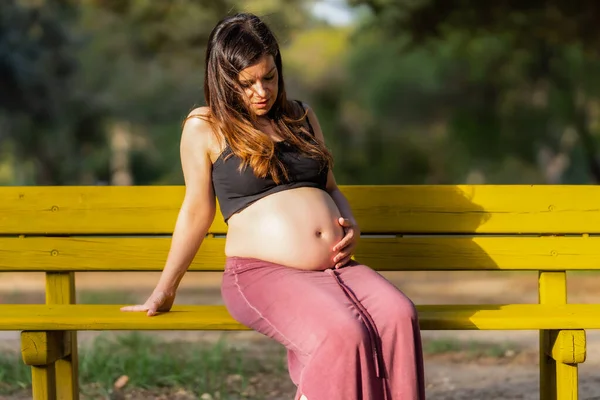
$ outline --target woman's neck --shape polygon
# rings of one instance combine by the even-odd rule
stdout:
[[[262,116],[257,118],[257,125],[262,128],[264,127],[268,127],[272,126],[272,119],[268,118],[270,117],[264,117]]]

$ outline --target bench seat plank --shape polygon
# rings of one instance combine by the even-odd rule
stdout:
[[[174,307],[172,311],[149,318],[143,313],[121,313],[118,305],[0,305],[0,330],[248,330],[244,326],[238,323],[229,315],[224,306],[183,305]],[[493,330],[498,329],[511,330],[568,329],[600,329],[600,305],[586,304],[551,305],[527,304],[514,304],[510,305],[418,305],[421,328],[425,330]]]

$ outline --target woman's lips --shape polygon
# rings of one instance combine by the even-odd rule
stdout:
[[[260,108],[264,107],[268,104],[268,100],[264,100],[266,101],[252,103],[256,106]]]

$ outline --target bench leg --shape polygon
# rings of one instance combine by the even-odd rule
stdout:
[[[557,361],[556,365],[557,399],[569,399],[578,400],[578,364],[565,364]]]
[[[45,399],[57,399],[56,386],[56,378],[55,361],[65,356],[68,349],[65,347],[64,336],[61,332],[51,331],[47,332],[31,331],[23,331],[21,334],[21,351],[24,363],[32,367],[32,382],[33,398],[37,400]]]
[[[32,366],[32,392],[34,400],[56,400],[55,370],[54,363],[44,366]]]
[[[79,400],[78,368],[77,334],[74,330],[61,332],[66,349],[64,357],[56,360],[55,366],[57,398],[60,400]],[[48,272],[46,275],[46,304],[75,304],[76,297],[74,272]]]
[[[540,400],[557,400],[557,365],[549,350],[552,348],[554,335],[552,330],[540,330],[540,345],[539,350],[540,360],[539,364],[540,372]],[[540,304],[564,304],[567,302],[566,277],[566,271],[539,271],[538,276],[538,291]]]
[[[559,331],[551,330],[547,330],[540,333],[541,344],[540,351],[541,356],[540,361],[540,384],[541,394],[540,398],[543,400],[574,400],[578,399],[578,364],[584,362],[586,357],[586,339],[584,330],[563,330]]]
[[[78,379],[77,350],[77,340],[75,332],[61,332],[67,344],[69,354],[55,362],[56,390],[58,400],[75,400],[79,399],[79,395],[77,377]]]
[[[542,330],[540,333],[540,361],[539,365],[540,369],[540,400],[557,400],[557,396],[556,389],[557,385],[556,374],[557,370],[556,361],[551,356],[547,354],[547,349],[551,347],[550,338],[551,331],[547,330]]]

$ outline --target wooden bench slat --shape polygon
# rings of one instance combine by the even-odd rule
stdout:
[[[0,330],[248,330],[230,316],[224,306],[175,306],[172,311],[149,318],[143,313],[121,313],[118,305],[0,305]],[[529,304],[514,304],[510,305],[417,305],[421,328],[425,330],[497,330],[580,329],[600,329],[600,305],[586,304],[551,305]]]
[[[0,232],[20,234],[81,233],[167,233],[173,230],[177,214],[185,193],[185,188],[181,186],[164,187],[138,186],[130,187],[92,186],[55,187],[33,186],[31,187],[10,187],[0,188]],[[223,223],[219,226],[220,219],[216,217],[213,229],[223,231],[227,230]]]
[[[145,330],[247,330],[247,328],[236,322],[229,314],[224,306],[175,306],[172,311],[152,317],[148,317],[142,312],[120,312],[120,305],[79,305],[0,305],[0,330]]]
[[[363,238],[357,251],[357,259],[378,270],[567,270],[600,269],[600,237],[525,237],[423,238],[403,238]],[[163,269],[170,243],[170,238],[108,238],[104,237],[54,238],[0,238],[0,271],[18,270],[23,271],[109,271],[113,270],[156,271]],[[206,237],[189,270],[222,271],[224,264],[224,239]]]
[[[342,191],[347,195],[363,232],[461,233],[600,233],[600,186],[543,185],[539,186],[511,185],[502,186],[488,185],[436,185],[417,185],[413,186],[341,186]],[[181,186],[77,187],[0,187],[0,233],[5,234],[64,234],[129,233],[166,234],[172,232],[185,189]],[[211,233],[225,233],[227,228],[218,212],[211,229]]]
[[[425,330],[528,330],[551,329],[600,329],[600,304],[576,304],[554,305],[530,304],[512,304],[510,305],[449,305],[417,306],[420,314],[421,328]]]

